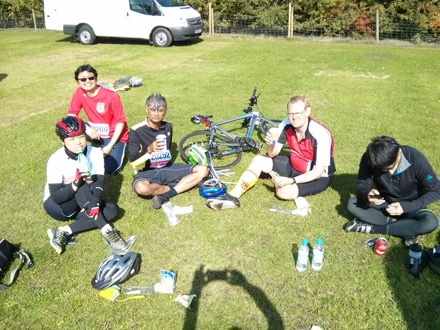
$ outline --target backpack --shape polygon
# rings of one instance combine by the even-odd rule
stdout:
[[[27,268],[33,267],[33,262],[27,253],[19,250],[16,246],[5,239],[0,240],[0,275],[4,276],[10,265],[16,259],[20,259],[20,265],[13,269],[10,274],[10,279],[8,284],[4,284],[0,283],[0,290],[4,290],[13,283],[19,271],[25,262],[27,263]]]
[[[438,274],[440,274],[440,245],[435,245],[433,249],[429,249],[427,252],[428,258],[428,264],[431,269]]]

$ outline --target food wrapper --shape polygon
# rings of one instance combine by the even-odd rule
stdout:
[[[176,297],[175,301],[180,303],[185,307],[189,309],[192,301],[196,296],[197,295],[184,295],[180,294]]]

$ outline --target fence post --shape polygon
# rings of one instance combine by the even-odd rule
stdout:
[[[288,33],[287,38],[291,38],[292,37],[291,28],[292,23],[291,20],[292,17],[291,12],[291,3],[289,3],[288,12]]]
[[[34,30],[37,31],[37,26],[36,22],[35,13],[33,9],[32,10],[32,14],[34,26]]]
[[[208,3],[208,32],[210,37],[212,37],[211,24],[212,26],[211,21],[212,20],[211,13],[211,5],[212,7],[211,3]]]
[[[379,19],[379,11],[377,8],[376,13],[376,42],[379,43],[379,26],[380,28]]]
[[[214,10],[211,6],[211,27],[212,35],[214,38],[215,29],[214,31],[215,24],[214,26],[215,20],[214,14]]]

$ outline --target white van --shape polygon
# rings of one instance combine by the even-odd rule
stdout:
[[[158,47],[168,47],[172,42],[186,40],[202,36],[202,20],[200,14],[193,8],[184,4],[182,0],[44,0],[44,9],[45,25],[47,29],[62,31],[66,34],[75,36],[84,45],[89,45],[95,42],[96,37],[113,37],[146,39]]]

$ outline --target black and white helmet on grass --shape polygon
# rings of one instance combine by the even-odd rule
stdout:
[[[139,271],[141,259],[140,254],[133,252],[125,252],[127,253],[114,254],[105,259],[98,268],[97,272],[92,280],[92,285],[95,289],[102,290],[110,287],[113,285],[122,283],[138,273]]]

